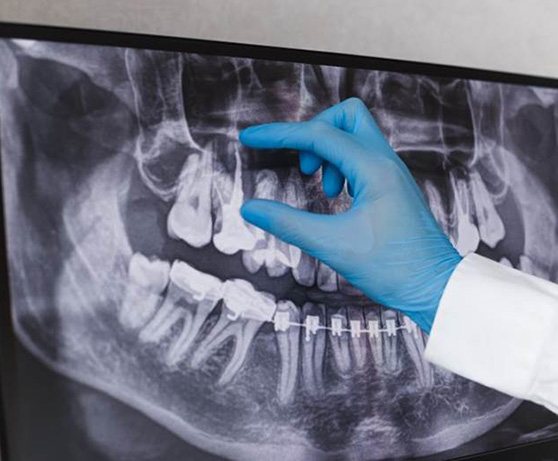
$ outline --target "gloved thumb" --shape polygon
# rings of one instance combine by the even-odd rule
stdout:
[[[328,232],[330,225],[328,221],[329,216],[316,214],[296,208],[280,202],[261,199],[253,199],[246,202],[242,207],[240,211],[243,218],[250,223],[274,235],[285,242],[298,247],[310,255],[315,255],[324,239],[331,232]]]

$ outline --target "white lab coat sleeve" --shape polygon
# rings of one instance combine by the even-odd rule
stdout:
[[[425,351],[425,357],[429,362],[462,376],[515,397],[533,401],[558,414],[558,285],[511,268],[475,254],[470,254],[461,261],[451,276],[442,296]]]

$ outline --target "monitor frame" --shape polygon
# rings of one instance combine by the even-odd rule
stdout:
[[[558,88],[558,78],[553,78],[474,68],[338,53],[239,43],[111,31],[0,22],[0,38],[26,39],[70,43],[196,53],[211,55],[250,58],[385,71],[436,77],[454,78],[553,88]],[[16,365],[14,351],[16,339],[12,325],[8,270],[2,178],[0,173],[0,448],[1,460],[10,461],[7,423],[16,412],[9,398],[16,384],[8,370],[13,370]],[[536,460],[558,454],[558,436],[551,439],[488,452],[484,454],[455,458],[461,460],[509,461],[529,459]]]

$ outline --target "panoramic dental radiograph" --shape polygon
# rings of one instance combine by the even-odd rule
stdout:
[[[146,415],[187,443],[213,455],[240,460],[306,460],[349,459],[376,460],[433,455],[459,446],[491,431],[510,416],[522,402],[430,365],[422,358],[427,337],[409,318],[372,302],[325,265],[242,220],[238,209],[250,197],[274,199],[319,213],[340,213],[351,205],[347,191],[334,199],[324,197],[318,176],[301,176],[294,151],[259,152],[240,145],[238,131],[255,123],[305,120],[349,96],[363,99],[394,148],[411,169],[438,222],[462,254],[475,251],[502,263],[558,282],[557,219],[558,204],[556,131],[557,89],[268,60],[20,40],[0,40],[0,105],[2,164],[12,313],[16,337],[33,355],[55,371],[105,393]]]

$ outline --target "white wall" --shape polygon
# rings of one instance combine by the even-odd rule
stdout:
[[[0,20],[7,21],[129,31],[322,50],[450,64],[547,76],[558,77],[558,0],[275,0],[94,0],[0,0]]]

